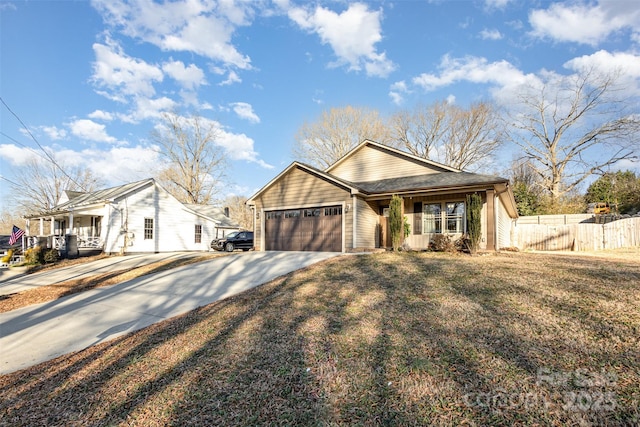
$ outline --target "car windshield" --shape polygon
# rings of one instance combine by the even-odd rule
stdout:
[[[227,239],[232,238],[238,235],[240,233],[237,231],[235,232],[229,233],[226,237]]]

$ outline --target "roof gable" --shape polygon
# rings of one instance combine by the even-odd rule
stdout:
[[[324,171],[335,176],[351,182],[361,182],[402,177],[423,175],[432,173],[453,172],[461,172],[457,169],[446,166],[372,141],[366,140]]]
[[[298,162],[293,162],[284,170],[263,187],[246,201],[249,205],[253,204],[254,200],[258,198],[285,176],[297,169],[317,177],[344,189],[353,192],[359,192],[358,188],[352,183],[327,173],[326,172],[306,164]]]

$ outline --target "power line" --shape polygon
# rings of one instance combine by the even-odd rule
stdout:
[[[0,135],[25,148],[29,150],[34,154],[45,160],[49,160],[48,158],[44,156],[34,149],[21,142],[1,131],[0,130]]]
[[[1,96],[0,101],[5,107],[18,121],[20,123],[31,138],[38,146],[42,151],[50,162],[56,167],[72,182],[81,189],[86,192],[86,188],[80,184],[68,174],[44,148],[35,137],[31,132],[26,125],[15,112],[14,113]]]

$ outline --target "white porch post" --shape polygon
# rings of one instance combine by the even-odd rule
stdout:
[[[73,219],[74,221],[73,215],[73,211],[70,211],[69,214],[68,218],[69,222],[66,234],[72,234],[73,226]]]
[[[55,235],[55,220],[53,216],[49,219],[51,220],[50,230],[50,234],[51,236]]]
[[[28,236],[30,235],[30,219],[26,219],[26,226],[25,235]]]
[[[44,236],[44,219],[45,218],[41,217],[39,219],[39,236]]]

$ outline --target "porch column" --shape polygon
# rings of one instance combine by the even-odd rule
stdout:
[[[28,236],[30,236],[30,219],[26,219],[25,235]]]
[[[66,234],[71,234],[73,229],[73,211],[69,212],[68,220],[69,222]]]
[[[486,216],[487,230],[486,234],[487,236],[487,242],[486,249],[492,251],[496,251],[495,229],[496,231],[495,216],[495,206],[494,202],[495,198],[494,195],[495,191],[492,189],[486,191],[486,199],[487,209]]]
[[[44,219],[45,218],[41,217],[39,219],[39,236],[44,236]]]
[[[55,220],[53,216],[50,219],[51,223],[50,228],[50,234],[51,236],[55,235]]]

